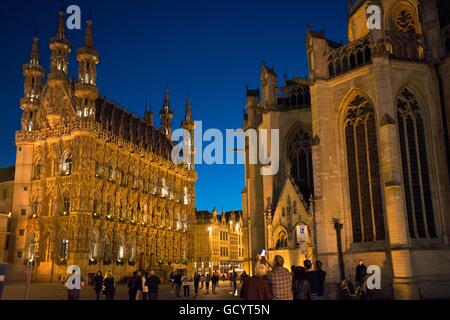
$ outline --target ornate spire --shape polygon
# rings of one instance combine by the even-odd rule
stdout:
[[[95,48],[94,44],[93,33],[93,23],[90,19],[86,21],[86,32],[83,44],[83,47],[90,48]]]
[[[171,111],[170,108],[169,89],[168,88],[168,82],[166,79],[166,85],[164,95],[164,101],[163,108],[165,112],[169,112]]]
[[[170,107],[169,91],[167,81],[166,82],[166,86],[164,96],[164,101],[163,106],[160,111],[160,114],[162,129],[166,136],[170,137],[172,133],[172,120],[174,115]]]
[[[188,121],[192,121],[192,111],[190,98],[189,94],[187,97],[186,106],[185,119],[183,120]]]
[[[30,67],[39,66],[39,38],[37,38],[36,35],[33,39],[32,47],[30,56],[29,65]]]
[[[58,19],[56,36],[55,36],[57,40],[61,40],[66,39],[65,26],[65,15],[63,11],[59,11],[58,14]]]

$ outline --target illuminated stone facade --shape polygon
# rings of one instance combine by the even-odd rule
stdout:
[[[253,258],[265,247],[271,256],[283,254],[287,265],[302,265],[304,258],[321,260],[327,273],[327,295],[335,298],[337,284],[342,278],[353,279],[358,259],[364,259],[367,265],[380,265],[382,272],[382,295],[399,299],[442,297],[450,296],[449,242],[450,220],[448,160],[449,152],[448,138],[450,121],[450,7],[447,1],[384,0],[372,2],[382,7],[382,29],[368,32],[366,8],[369,2],[357,0],[349,5],[348,45],[327,40],[325,32],[308,31],[306,39],[309,76],[305,79],[298,78],[286,79],[280,87],[274,69],[263,66],[261,74],[261,90],[248,90],[245,128],[280,129],[280,172],[275,176],[261,176],[258,165],[246,165],[246,187],[242,195],[244,218],[249,223],[249,244]]]
[[[219,215],[216,208],[212,212],[206,211],[200,211],[196,212],[195,227],[195,243],[194,247],[195,255],[194,269],[198,272],[205,273],[219,272],[219,275],[226,274],[234,270],[241,273],[244,269],[248,272],[247,250],[248,246],[246,241],[247,237],[247,229],[242,218],[242,211],[223,212]]]
[[[153,114],[146,110],[144,119],[139,118],[100,95],[96,85],[97,65],[101,57],[94,46],[92,21],[87,21],[85,39],[82,47],[77,50],[78,81],[69,77],[67,69],[71,44],[66,36],[64,13],[59,13],[57,33],[50,41],[51,57],[51,70],[43,86],[44,70],[39,63],[38,39],[34,39],[29,63],[23,66],[25,82],[21,107],[23,111],[21,130],[16,135],[17,155],[14,188],[13,213],[15,238],[13,268],[17,275],[23,274],[24,263],[33,263],[33,275],[37,280],[53,281],[66,274],[66,266],[74,264],[80,266],[83,274],[111,270],[118,279],[137,269],[146,270],[153,268],[164,274],[174,269],[193,269],[193,229],[195,210],[195,182],[198,176],[192,166],[174,164],[171,160],[172,143],[170,137],[173,114],[167,88],[161,110],[162,130],[153,125]],[[194,128],[189,98],[182,126],[192,133]],[[24,237],[17,234],[19,229],[27,230]],[[24,209],[27,215],[19,215]]]

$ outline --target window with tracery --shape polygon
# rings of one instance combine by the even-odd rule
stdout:
[[[348,107],[345,122],[345,131],[349,189],[353,239],[355,243],[381,240],[385,240],[384,212],[382,198],[380,170],[380,164],[378,152],[377,131],[373,105],[365,98],[358,95],[352,101]]]
[[[401,32],[405,32],[414,33],[416,32],[414,19],[411,13],[405,10],[401,10],[397,16],[395,20],[395,23],[396,31]]]
[[[288,246],[288,236],[286,232],[286,231],[283,230],[278,233],[275,247],[276,250],[289,247]]]
[[[62,175],[71,175],[73,166],[72,158],[70,154],[71,153],[64,155],[62,161]]]
[[[313,192],[313,173],[312,164],[311,141],[310,135],[304,130],[300,128],[294,135],[289,146],[289,158],[291,169],[290,173],[303,196],[305,201],[309,201]]]
[[[408,89],[404,89],[397,100],[398,116],[398,127],[401,152],[403,177],[404,193],[408,220],[409,232],[411,238],[418,239],[437,238],[432,199],[427,154],[427,150],[425,138],[424,121],[420,111],[419,104],[414,95]]]

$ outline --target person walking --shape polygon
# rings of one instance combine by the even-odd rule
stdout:
[[[132,276],[128,281],[128,288],[129,300],[132,301],[136,300],[137,294],[141,289],[142,283],[141,279],[138,275],[137,271],[133,272]]]
[[[200,279],[201,284],[201,288],[199,288],[203,290],[204,288],[205,278],[204,274],[201,274]]]
[[[104,284],[102,272],[100,271],[98,271],[95,276],[93,280],[92,285],[96,294],[96,300],[100,300],[100,295],[102,292]]]
[[[324,295],[324,285],[326,277],[326,272],[322,270],[322,262],[318,260],[316,261],[315,262],[315,267],[317,274],[317,296],[319,297],[323,297]]]
[[[252,277],[247,277],[243,282],[240,294],[241,299],[249,301],[265,301],[272,300],[272,296],[271,296],[268,282],[264,278],[267,274],[267,266],[263,264],[258,263],[255,268],[255,275]]]
[[[236,271],[233,271],[232,279],[233,287],[233,292],[234,296],[238,296],[237,283],[237,281],[238,275]]]
[[[116,291],[114,279],[112,275],[111,271],[108,271],[105,276],[104,281],[104,294],[106,298],[106,300],[114,300],[115,292]]]
[[[194,278],[194,286],[195,296],[199,295],[198,294],[200,279],[200,275],[199,273],[195,273]]]
[[[79,274],[79,281],[75,278],[75,274],[80,271],[75,269],[72,271],[72,275],[68,276],[66,279],[65,286],[68,290],[68,300],[79,300],[80,298],[80,292],[82,287],[84,287],[84,283],[83,280]]]
[[[176,272],[175,276],[174,277],[174,281],[175,287],[176,297],[180,297],[180,293],[182,284],[182,277],[180,273],[181,272]]]
[[[161,283],[160,277],[156,276],[155,271],[152,270],[151,269],[149,278],[147,280],[147,285],[149,293],[149,300],[159,300],[159,286]]]
[[[226,280],[226,276],[224,272],[222,275],[222,281],[225,282]]]
[[[218,284],[219,280],[219,278],[217,274],[218,273],[214,273],[211,279],[212,285],[212,293],[215,294],[216,294],[216,288]]]
[[[187,298],[190,296],[190,288],[189,279],[187,275],[188,274],[184,274],[181,281],[182,281],[182,284],[184,293],[184,297]]]
[[[206,276],[205,280],[206,292],[205,294],[209,294],[209,286],[211,279],[211,277],[209,273]]]
[[[282,266],[284,265],[284,260],[282,256],[276,255],[272,263],[268,262],[265,257],[261,258],[273,269],[269,272],[268,277],[270,284],[271,294],[274,300],[293,300],[292,287],[292,281],[291,276],[288,270]]]
[[[141,295],[143,301],[148,300],[149,292],[147,284],[148,274],[147,272],[146,272],[142,274],[141,279],[142,284],[141,287]]]
[[[294,271],[294,284],[293,299],[296,300],[311,300],[312,294],[311,288],[308,280],[307,273],[306,269],[303,267],[296,267]]]

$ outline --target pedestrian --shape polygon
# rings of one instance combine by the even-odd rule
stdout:
[[[147,284],[148,274],[146,271],[142,276],[141,278],[142,284],[141,286],[142,290],[141,289],[142,300],[148,300],[149,292]]]
[[[360,287],[363,285],[364,279],[367,274],[367,268],[364,263],[363,260],[359,260],[359,263],[356,268],[355,275],[355,281],[357,288],[358,286]]]
[[[268,262],[265,257],[262,258],[265,263],[266,261],[273,270],[269,272],[268,277],[270,284],[271,294],[274,300],[293,300],[292,289],[292,281],[291,276],[288,270],[283,267],[284,263],[284,260],[282,256],[276,255],[272,263]]]
[[[200,274],[198,273],[197,272],[194,276],[194,284],[195,296],[199,295],[198,294],[199,285],[200,281]]]
[[[209,294],[209,286],[211,279],[211,277],[209,273],[206,276],[205,280],[206,292],[205,294]]]
[[[261,301],[259,300],[265,301],[272,300],[272,296],[271,296],[268,282],[264,278],[267,274],[267,266],[261,263],[258,263],[255,268],[255,275],[252,277],[247,277],[244,281],[241,289],[240,296],[243,300],[252,301]]]
[[[190,288],[189,279],[186,273],[182,278],[182,284],[184,293],[184,297],[187,298],[190,296]]]
[[[243,271],[243,273],[241,275],[240,279],[240,283],[243,284],[248,277],[247,273],[245,272],[247,271]]]
[[[237,283],[237,281],[238,275],[236,271],[233,271],[232,279],[233,281],[232,280],[233,286],[233,292],[234,296],[238,296]]]
[[[103,289],[104,284],[103,281],[103,276],[101,271],[98,271],[95,276],[93,280],[92,285],[96,294],[96,300],[100,300],[100,295]]]
[[[176,272],[175,276],[174,277],[174,281],[175,287],[176,297],[180,297],[180,293],[182,284],[182,277],[180,273],[181,272]]]
[[[141,278],[138,275],[137,271],[136,270],[135,272],[133,272],[132,276],[128,281],[128,288],[129,300],[132,301],[136,300],[137,294],[142,284]]]
[[[307,273],[306,269],[303,267],[296,267],[294,271],[294,284],[293,299],[296,300],[311,300],[312,294],[311,287],[308,280]]]
[[[106,298],[106,300],[114,300],[115,293],[116,291],[114,279],[112,275],[111,271],[108,271],[105,276],[104,281],[104,294]]]
[[[171,289],[170,293],[173,294],[174,292],[175,284],[174,279],[175,275],[174,272],[171,272],[170,275],[169,279],[170,279],[169,281],[171,285]]]
[[[222,279],[224,283],[226,280],[226,276],[224,272],[222,275]]]
[[[214,273],[211,279],[212,285],[212,293],[215,294],[216,294],[216,288],[219,281],[219,277],[218,277],[217,273]]]
[[[152,270],[151,269],[149,279],[148,277],[147,282],[146,284],[148,288],[149,294],[149,299],[152,300],[159,300],[159,286],[161,283],[160,278],[157,276],[156,275],[154,270]]]
[[[312,269],[313,265],[311,261],[309,260],[305,260],[304,263],[304,267],[306,270],[306,277],[310,285],[312,294],[315,296],[317,296],[318,286],[318,273]]]
[[[74,269],[73,268],[72,275],[68,276],[65,283],[65,287],[68,289],[68,300],[79,300],[80,298],[80,293],[81,289],[84,285],[84,283],[80,275],[78,275],[79,279],[77,281],[76,275],[77,271],[78,273],[81,271]]]
[[[318,260],[315,263],[316,270],[317,274],[317,296],[319,297],[323,297],[324,295],[324,285],[326,277],[326,272],[322,270],[322,262]]]
[[[200,277],[201,284],[201,288],[203,291],[205,281],[205,277],[202,273]]]

